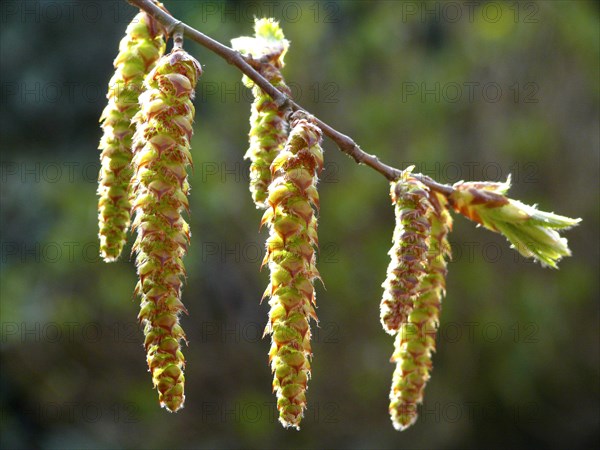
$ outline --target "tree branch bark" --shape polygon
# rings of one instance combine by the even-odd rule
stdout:
[[[239,53],[180,21],[161,9],[151,0],[126,0],[131,4],[147,13],[170,30],[177,28],[182,29],[185,37],[198,43],[219,56],[245,74],[276,102],[279,108],[304,111],[309,112],[276,88],[247,62],[245,58]],[[400,176],[401,170],[381,162],[377,156],[364,152],[353,139],[337,130],[313,115],[316,124],[320,127],[324,134],[336,144],[339,150],[353,158],[356,163],[367,165],[384,176],[388,181],[394,181]],[[432,190],[447,196],[451,194],[454,190],[452,186],[439,183],[427,176],[420,174],[412,175]]]

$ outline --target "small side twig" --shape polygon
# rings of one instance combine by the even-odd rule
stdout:
[[[182,49],[184,40],[184,32],[183,23],[180,21],[176,21],[174,24],[169,26],[167,30],[168,34],[172,34],[173,38],[173,45],[174,49]]]

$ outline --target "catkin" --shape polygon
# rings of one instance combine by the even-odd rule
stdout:
[[[391,260],[387,270],[387,278],[383,284],[384,292],[380,307],[380,319],[384,330],[391,334],[397,333],[402,323],[405,323],[412,308],[418,285],[427,267],[427,256],[429,245],[430,224],[427,216],[432,208],[427,196],[429,190],[420,182],[406,173],[403,178],[391,185],[391,197],[395,206],[396,224],[393,236],[393,245],[389,252]]]
[[[256,207],[263,209],[267,208],[268,187],[272,179],[270,167],[274,159],[283,148],[287,139],[289,130],[284,111],[280,109],[270,96],[264,93],[261,88],[246,76],[242,79],[248,88],[252,89],[254,100],[251,107],[249,139],[249,147],[244,157],[250,160],[250,190]],[[284,57],[289,45],[278,23],[270,19],[258,19],[255,23],[255,38],[241,38],[232,41],[234,47],[254,58],[263,57],[263,61],[257,68],[258,72],[279,90],[291,97],[291,92],[285,82],[280,70],[284,67]]]
[[[186,310],[181,301],[182,278],[186,275],[182,259],[187,251],[190,237],[189,224],[182,218],[182,212],[190,207],[187,198],[190,189],[186,169],[192,162],[190,151],[190,141],[195,110],[192,101],[197,80],[201,73],[200,64],[182,49],[174,49],[171,53],[161,58],[145,81],[145,91],[140,97],[141,110],[134,118],[137,124],[134,140],[134,202],[135,218],[133,226],[137,233],[134,249],[137,253],[136,261],[139,280],[135,292],[141,296],[141,310],[138,317],[144,323],[145,343],[148,365],[152,374],[154,386],[158,389],[160,405],[173,412],[181,408],[184,402],[184,379],[183,370],[185,363],[180,344],[185,335],[179,323],[179,313]]]
[[[282,148],[287,138],[288,132],[288,126],[284,119],[283,114],[271,98],[255,86],[253,90],[255,98],[252,105],[251,121],[251,129],[249,134],[250,146],[244,158],[251,160],[250,171],[250,190],[254,201],[257,208],[267,208],[266,200],[268,195],[268,187],[271,180],[270,165]],[[284,84],[273,82],[274,78],[269,79],[279,90],[289,95],[290,91]]]
[[[130,224],[130,182],[132,175],[131,161],[132,157],[132,139],[135,128],[130,121],[139,110],[138,98],[145,77],[165,51],[164,30],[160,24],[143,11],[135,16],[127,28],[125,37],[120,42],[119,53],[114,62],[115,72],[109,83],[108,102],[100,118],[102,124],[103,134],[99,146],[102,151],[99,179],[98,195],[100,254],[107,263],[118,259],[126,242],[128,229]]]
[[[394,427],[398,430],[404,430],[417,420],[417,405],[422,403],[425,385],[429,379],[432,366],[432,354],[435,350],[435,338],[438,327],[442,296],[445,292],[445,284],[447,259],[451,255],[447,236],[452,226],[452,220],[447,208],[447,201],[437,194],[430,194],[434,208],[427,214],[431,224],[430,235],[430,248],[427,258],[427,272],[418,286],[418,292],[406,322],[402,324],[395,340],[395,350],[390,360],[396,364],[392,382],[389,410]]]
[[[296,113],[292,122],[292,130],[284,148],[271,165],[274,180],[269,187],[268,202],[270,206],[263,218],[263,223],[269,223],[270,235],[266,243],[267,253],[265,260],[270,267],[270,284],[265,294],[270,296],[269,322],[264,333],[272,333],[272,342],[269,358],[274,375],[273,388],[276,393],[281,424],[286,427],[292,426],[298,429],[306,406],[305,392],[311,371],[310,360],[312,356],[310,341],[311,333],[309,323],[310,318],[316,319],[313,279],[320,277],[316,268],[315,250],[318,245],[317,230],[318,195],[316,187],[317,177],[323,167],[323,153],[320,145],[322,132],[309,119]]]

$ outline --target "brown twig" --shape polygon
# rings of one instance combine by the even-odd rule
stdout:
[[[126,0],[132,5],[144,11],[161,23],[169,30],[181,29],[186,37],[200,44],[236,67],[247,76],[267,94],[273,99],[280,109],[289,109],[296,111],[305,109],[276,88],[253,67],[254,61],[250,63],[238,52],[226,46],[176,19],[168,13],[161,9],[151,0]],[[390,181],[396,180],[400,175],[402,171],[380,161],[377,156],[364,152],[352,138],[338,131],[318,118],[314,117],[315,123],[320,127],[324,134],[336,144],[339,150],[353,158],[356,163],[367,165],[381,174]],[[454,190],[451,186],[438,183],[429,177],[421,174],[413,175],[432,190],[447,196],[451,194]]]

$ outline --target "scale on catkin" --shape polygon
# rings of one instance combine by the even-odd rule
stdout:
[[[270,298],[269,322],[264,332],[273,335],[269,358],[274,376],[273,388],[276,393],[280,421],[284,427],[294,427],[298,429],[306,407],[306,390],[311,371],[310,362],[312,355],[310,342],[311,334],[309,322],[311,318],[316,320],[315,305],[314,279],[319,278],[316,263],[315,251],[318,245],[316,214],[319,208],[319,199],[316,187],[317,178],[323,167],[323,153],[320,145],[322,132],[309,118],[296,113],[291,120],[292,129],[284,148],[272,163],[273,182],[269,186],[268,202],[270,207],[264,214],[262,222],[269,225],[270,236],[266,244],[267,252],[264,263],[268,263],[270,271],[270,283],[265,293]]]
[[[108,102],[100,118],[103,132],[99,147],[102,151],[98,191],[99,198],[98,207],[100,254],[106,262],[113,262],[119,257],[126,242],[131,217],[130,212],[130,183],[133,172],[131,167],[132,151],[132,140],[135,128],[131,121],[139,109],[138,97],[142,89],[144,78],[154,66],[156,62],[165,52],[164,28],[145,12],[140,12],[134,18],[127,28],[125,37],[120,42],[118,55],[114,61],[115,72],[109,83]]]
[[[272,179],[271,164],[283,147],[288,137],[288,125],[285,119],[285,111],[279,109],[277,105],[270,96],[266,94],[250,79],[244,75],[243,82],[247,87],[252,89],[254,100],[251,107],[249,141],[250,145],[244,157],[250,160],[250,190],[256,207],[263,209],[268,207],[267,200],[269,185]],[[291,93],[284,80],[280,70],[284,67],[284,57],[289,47],[289,42],[285,39],[282,31],[278,23],[272,19],[255,19],[255,37],[241,37],[232,40],[232,48],[247,56],[257,59],[263,59],[257,68],[258,72],[279,90],[290,97]]]
[[[185,271],[182,259],[187,251],[190,238],[189,226],[181,214],[189,208],[188,198],[189,188],[186,169],[192,162],[190,147],[195,110],[192,101],[196,84],[201,72],[200,64],[182,49],[176,48],[169,54],[161,58],[144,82],[145,90],[140,97],[140,110],[134,119],[137,125],[134,141],[134,195],[133,208],[135,212],[133,227],[138,233],[134,248],[139,279],[135,292],[141,296],[141,310],[138,317],[144,324],[145,344],[149,369],[152,373],[153,382],[159,393],[159,403],[173,413],[181,408],[184,402],[184,373],[185,360],[181,350],[180,341],[186,337],[179,323],[179,314],[186,309],[181,301],[181,292]]]

